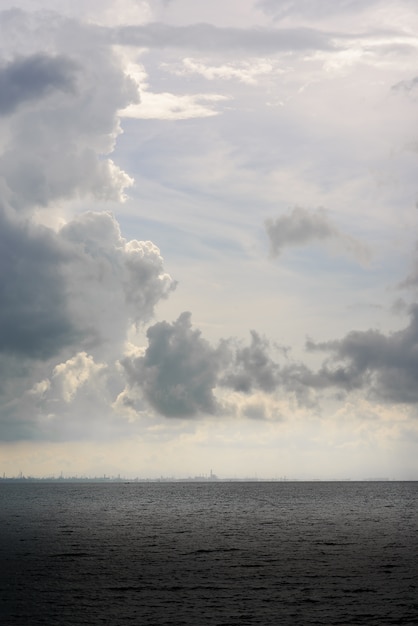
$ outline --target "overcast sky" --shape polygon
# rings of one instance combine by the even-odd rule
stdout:
[[[418,479],[418,36],[418,15],[415,0],[72,0],[3,0],[0,23],[0,472],[9,475],[56,475],[193,476],[213,472],[223,477],[373,478]]]

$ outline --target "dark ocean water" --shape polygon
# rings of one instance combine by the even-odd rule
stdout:
[[[155,625],[322,625],[418,625],[418,483],[412,482],[333,482],[213,483],[80,484],[62,483],[0,483],[0,625],[7,626],[126,624]]]

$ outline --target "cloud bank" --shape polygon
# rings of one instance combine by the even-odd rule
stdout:
[[[340,403],[373,406],[372,415],[402,407],[416,417],[417,340],[416,265],[401,283],[414,225],[410,210],[415,201],[416,181],[411,116],[416,86],[413,37],[400,28],[376,30],[370,9],[381,2],[260,2],[251,6],[281,25],[230,27],[206,23],[164,23],[152,4],[118,3],[125,10],[113,24],[111,2],[95,20],[95,3],[89,3],[86,21],[56,13],[14,10],[1,13],[0,124],[0,433],[1,441],[91,439],[142,436],[170,439],[172,432],[193,433],[203,424],[215,424],[236,442],[248,421],[285,425],[280,436],[303,415],[309,432],[311,420],[329,425],[346,415]],[[393,332],[373,321],[353,317],[358,290],[370,311],[390,282],[409,291],[408,320]],[[288,251],[313,245],[327,246],[360,262],[344,265],[345,274],[329,278],[339,261],[313,258],[303,277]],[[158,246],[185,279],[195,281],[186,293],[196,307],[175,299],[180,290]],[[364,29],[352,16],[361,9],[369,17]],[[389,266],[402,247],[402,261],[386,276]],[[273,207],[292,206],[296,200],[302,204],[276,216]],[[377,261],[373,267],[364,267],[373,246]],[[281,263],[265,260],[266,234],[271,256]],[[310,210],[303,206],[328,206],[334,211]],[[144,16],[141,23],[129,23],[132,15]],[[303,349],[305,333],[322,338],[309,340]],[[339,17],[339,29],[326,27]],[[258,441],[259,431],[255,427],[250,436]]]

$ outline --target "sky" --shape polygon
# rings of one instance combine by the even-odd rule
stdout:
[[[2,0],[0,24],[0,474],[23,475],[182,477],[214,474],[226,478],[418,479],[418,124],[418,15],[414,0],[162,0]]]

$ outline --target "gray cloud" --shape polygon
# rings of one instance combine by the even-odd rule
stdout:
[[[263,28],[242,29],[238,28],[222,28],[206,23],[183,26],[172,26],[161,23],[150,23],[145,25],[125,26],[109,31],[110,38],[117,44],[153,48],[163,48],[167,47],[217,52],[221,50],[242,50],[253,53],[273,53],[277,51],[292,50],[308,50],[315,49],[326,50],[335,48],[330,34],[308,28],[271,29]]]
[[[271,357],[272,347],[269,341],[253,330],[251,334],[251,342],[247,347],[236,346],[232,340],[225,340],[224,345],[228,347],[228,359],[224,359],[224,367],[218,385],[228,387],[234,391],[249,394],[258,390],[270,395],[277,392],[288,394],[301,406],[307,406],[312,408],[316,406],[315,390],[319,387],[318,382],[318,376],[309,370],[304,364],[290,361],[287,357],[288,349],[278,348],[285,357],[285,364],[280,364]]]
[[[228,370],[222,377],[221,384],[240,392],[249,393],[255,389],[259,389],[266,392],[271,392],[275,390],[278,384],[279,376],[279,366],[273,361],[269,355],[269,342],[255,331],[251,331],[251,342],[249,346],[243,347],[237,349]]]
[[[233,339],[224,339],[214,348],[201,335],[201,331],[192,327],[190,313],[185,312],[173,323],[159,322],[147,330],[148,347],[142,356],[129,356],[121,361],[129,385],[123,395],[123,403],[135,409],[138,390],[157,412],[167,417],[197,417],[203,414],[219,414],[221,410],[215,395],[217,389],[228,389],[246,395],[258,390],[270,394],[280,391],[291,394],[299,404],[312,407],[315,403],[313,396],[313,384],[317,379],[303,364],[289,363],[282,367],[270,357],[271,347],[268,341],[253,330],[249,346],[243,346]]]
[[[9,114],[21,104],[41,98],[52,91],[57,90],[68,93],[74,91],[75,83],[74,77],[75,71],[78,67],[73,61],[63,56],[52,57],[38,53],[25,58],[19,58],[0,67],[0,115]]]
[[[128,382],[123,402],[135,409],[135,401],[128,396],[137,391],[156,412],[171,418],[220,413],[216,392],[227,389],[244,394],[255,392],[292,394],[300,404],[315,406],[315,392],[335,388],[348,392],[360,389],[392,402],[416,402],[418,312],[412,308],[410,326],[389,336],[375,331],[349,333],[345,338],[321,344],[308,343],[307,349],[330,354],[318,371],[311,371],[306,365],[287,361],[283,367],[272,358],[270,343],[253,330],[248,346],[228,339],[212,347],[191,324],[190,314],[184,313],[174,323],[160,322],[147,329],[148,346],[141,356],[127,356],[122,362],[122,380],[112,367],[120,355],[131,324],[139,325],[151,321],[155,308],[175,287],[153,242],[123,239],[117,220],[109,213],[84,212],[57,231],[37,224],[39,206],[58,212],[60,201],[92,197],[101,200],[119,200],[131,179],[108,158],[119,131],[118,111],[137,99],[137,88],[126,75],[108,43],[111,38],[117,43],[147,47],[191,48],[210,51],[241,50],[266,52],[333,48],[330,34],[310,29],[224,29],[204,24],[181,27],[153,24],[115,29],[89,29],[55,16],[44,29],[41,16],[16,14],[6,17],[18,29],[26,19],[27,47],[38,45],[32,41],[45,36],[45,50],[58,46],[62,54],[55,56],[28,50],[27,56],[16,59],[14,50],[7,58],[15,58],[0,68],[0,114],[6,115],[0,155],[0,190],[5,211],[0,214],[0,369],[2,438],[32,438],[41,432],[39,425],[44,419],[44,433],[53,427],[58,434],[64,419],[51,426],[44,418],[55,410],[70,424],[76,407],[79,415],[97,413],[95,427],[99,426],[101,417]],[[274,257],[290,246],[303,245],[312,241],[335,241],[359,259],[366,253],[364,247],[337,228],[324,212],[298,208],[265,224]],[[261,418],[265,414],[262,402],[246,408],[247,414]],[[31,414],[40,405],[39,423]],[[407,90],[415,87],[415,80],[400,87]]]
[[[290,212],[275,219],[267,219],[265,223],[266,230],[270,243],[270,255],[274,258],[278,257],[285,247],[300,246],[315,241],[333,240],[342,244],[346,252],[363,262],[368,258],[368,250],[365,246],[336,227],[329,218],[323,208],[310,211],[301,207],[294,207]]]
[[[159,250],[152,242],[123,239],[117,220],[108,212],[84,212],[73,219],[67,218],[61,201],[92,197],[101,200],[120,200],[131,179],[108,158],[120,131],[118,111],[137,99],[137,88],[125,74],[121,63],[110,47],[97,45],[94,30],[52,15],[14,11],[0,15],[3,49],[10,60],[0,68],[0,114],[4,114],[0,147],[0,436],[2,440],[72,437],[76,422],[79,433],[91,431],[78,416],[87,413],[96,430],[100,419],[114,421],[112,402],[124,386],[114,365],[122,353],[129,328],[149,321],[158,302],[169,295],[176,284],[166,272]],[[10,31],[26,34],[24,45],[7,36]],[[36,52],[37,45],[43,50],[58,49],[58,55]],[[28,51],[17,59],[13,45]],[[66,217],[66,224],[59,229],[57,223]]]
[[[319,209],[313,212],[300,207],[296,207],[291,210],[290,214],[279,217],[274,220],[270,219],[266,220],[266,230],[269,237],[271,247],[270,252],[273,257],[279,256],[285,246],[304,245],[313,240],[320,240],[333,238],[337,235],[338,231],[331,223],[323,210]]]
[[[88,51],[75,48],[70,55],[53,56],[34,54],[22,58],[8,66],[7,76],[3,76],[4,86],[16,70],[16,63],[27,72],[33,66],[39,70],[32,82],[28,81],[28,86],[8,97],[3,95],[3,109],[9,111],[8,130],[0,157],[0,186],[3,190],[3,198],[18,211],[32,212],[37,206],[46,207],[55,201],[90,195],[100,200],[117,200],[122,197],[124,189],[133,181],[109,159],[103,156],[112,152],[119,129],[118,111],[138,99],[137,88],[116,61],[109,47],[94,46]],[[16,106],[21,101],[26,101],[26,106]],[[76,85],[63,91],[63,86]]]
[[[397,287],[400,289],[411,289],[415,291],[418,286],[418,244],[416,244],[415,249],[415,253],[414,253],[411,265],[411,269],[407,276],[403,280],[398,283]]]
[[[136,358],[128,357],[122,361],[130,385],[141,389],[146,399],[159,413],[168,417],[190,417],[201,413],[212,414],[217,412],[217,405],[213,392],[216,385],[222,357],[220,349],[214,349],[202,338],[199,330],[191,328],[191,315],[185,311],[174,323],[160,322],[149,328],[147,334],[149,344],[144,355]]]
[[[124,341],[128,324],[132,322],[139,324],[149,320],[157,303],[168,296],[176,284],[164,270],[163,260],[157,247],[150,242],[128,241],[122,238],[117,221],[108,213],[86,213],[71,221],[58,232],[26,222],[8,221],[3,214],[0,224],[0,299],[2,303],[0,314],[0,351],[35,358],[45,359],[57,354],[65,347],[72,346],[76,349],[112,341],[118,344]]]
[[[71,320],[67,305],[66,290],[62,271],[65,257],[53,233],[44,228],[9,222],[2,213],[0,217],[0,318],[0,352],[14,353],[34,358],[48,358],[63,347],[80,339],[80,335]]]
[[[273,393],[283,381],[278,364],[271,359],[269,342],[254,331],[251,332],[251,343],[247,346],[238,345],[233,339],[222,340],[217,347],[212,347],[201,335],[200,330],[192,328],[190,313],[182,313],[175,323],[159,322],[147,330],[148,346],[144,355],[139,357],[127,357],[122,361],[130,388],[142,390],[146,399],[157,412],[168,417],[193,417],[202,414],[214,414],[220,412],[214,393],[217,387],[229,388],[234,391],[247,394],[257,389],[269,393]]]
[[[413,305],[410,310],[410,323],[403,329],[386,336],[377,330],[353,331],[347,334],[343,339],[319,343],[308,341],[307,350],[331,352],[331,357],[324,364],[319,372],[308,382],[314,386],[322,387],[335,386],[348,391],[363,388],[379,400],[397,403],[409,403],[414,404],[418,402],[418,305]]]
[[[63,227],[59,233],[71,258],[71,262],[66,265],[65,278],[70,299],[73,319],[77,320],[83,329],[91,329],[91,336],[102,342],[114,338],[119,342],[124,340],[128,324],[132,322],[138,325],[148,321],[154,313],[154,308],[159,301],[167,297],[176,285],[170,275],[165,272],[162,258],[159,250],[152,242],[132,240],[128,241],[122,237],[118,222],[110,213],[86,212]]]
[[[284,0],[280,2],[276,0],[258,0],[257,6],[277,20],[282,19],[291,15],[303,15],[319,19],[336,13],[357,12],[368,9],[372,6],[381,2],[381,0],[345,0]]]
[[[343,339],[317,343],[309,340],[306,345],[307,350],[313,352],[328,352],[330,355],[317,370],[310,369],[306,364],[288,361],[283,366],[272,359],[269,342],[252,330],[250,345],[241,346],[231,339],[221,341],[216,348],[210,346],[201,336],[200,331],[191,328],[190,314],[184,313],[173,325],[163,321],[148,330],[149,345],[144,356],[127,358],[123,362],[129,386],[143,391],[145,397],[157,412],[170,417],[192,417],[204,413],[211,414],[219,412],[215,394],[217,388],[227,388],[240,393],[248,394],[258,390],[268,394],[279,393],[292,396],[299,405],[318,409],[318,393],[333,389],[346,393],[362,391],[375,400],[382,402],[414,404],[418,403],[418,305],[410,308],[410,322],[406,328],[388,335],[375,330],[349,332]]]
[[[120,198],[124,188],[131,182],[127,175],[102,154],[110,153],[119,130],[118,110],[137,98],[136,88],[115,60],[111,50],[94,45],[88,55],[76,46],[71,57],[33,54],[8,64],[0,75],[3,87],[18,85],[8,98],[0,94],[0,104],[9,112],[8,131],[0,158],[0,189],[2,205],[1,253],[3,258],[0,277],[0,291],[2,299],[0,350],[46,360],[70,345],[76,350],[106,342],[120,344],[123,340],[129,323],[143,323],[152,316],[155,304],[174,287],[173,281],[163,270],[163,263],[158,248],[149,242],[127,241],[122,238],[117,221],[108,214],[88,213],[69,222],[60,232],[36,224],[33,219],[39,205],[53,211],[56,201],[92,195],[102,200]],[[20,13],[15,18],[18,22],[24,18]]]
[[[404,80],[399,82],[395,84],[391,87],[391,90],[395,92],[405,92],[409,94],[409,93],[413,92],[417,89],[418,85],[418,77],[414,77],[413,79],[409,80]]]

